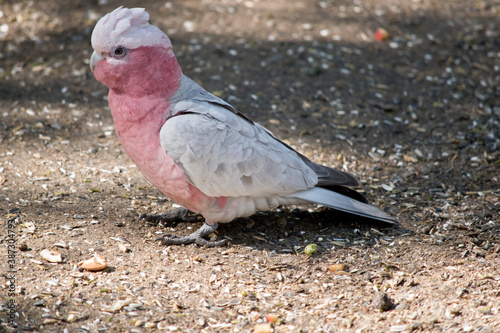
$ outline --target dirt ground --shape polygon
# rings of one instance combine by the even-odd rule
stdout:
[[[0,332],[254,332],[396,332],[500,332],[500,98],[500,1],[494,0],[304,0],[70,1],[56,0],[0,1],[0,251],[2,255],[0,289]],[[91,53],[90,34],[98,18],[120,5],[146,7],[153,23],[169,34],[183,72],[263,125],[312,160],[350,172],[357,177],[368,200],[398,218],[399,226],[389,227],[319,207],[283,207],[220,226],[215,238],[231,240],[225,248],[206,248],[195,245],[164,247],[153,241],[163,233],[187,234],[201,225],[152,226],[138,220],[139,214],[166,212],[174,205],[142,177],[118,143],[106,99],[107,89],[94,79],[88,65]],[[108,268],[94,273],[79,268],[77,264],[98,254],[107,260]],[[43,249],[54,249],[62,254],[62,262],[52,264],[40,256]],[[384,27],[390,36],[384,41],[375,40],[375,29]],[[304,247],[313,243],[319,247],[311,257],[304,254]],[[276,314],[277,321],[266,327],[268,314]]]

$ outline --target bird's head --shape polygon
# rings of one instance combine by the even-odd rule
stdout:
[[[90,59],[90,67],[97,80],[101,82],[116,92],[134,95],[154,92],[162,89],[161,82],[172,80],[176,81],[180,80],[181,72],[172,50],[172,45],[168,37],[157,27],[149,24],[149,14],[142,8],[126,8],[120,7],[105,15],[97,23],[92,34],[91,41],[94,51]]]

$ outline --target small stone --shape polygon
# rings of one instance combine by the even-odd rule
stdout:
[[[272,332],[271,327],[271,325],[266,323],[267,324],[257,324],[255,327],[253,332],[256,333],[270,333]]]
[[[445,314],[447,317],[452,318],[460,315],[461,313],[461,307],[460,307],[457,305],[452,305],[446,309]]]
[[[392,308],[393,304],[392,300],[389,297],[386,293],[382,292],[378,292],[374,297],[372,303],[373,307],[381,312],[388,311]]]
[[[202,327],[205,326],[206,322],[204,318],[200,317],[200,318],[195,319],[195,322],[197,325]]]
[[[329,270],[334,273],[341,271],[345,271],[345,265],[343,264],[333,264],[329,266]]]
[[[131,248],[131,244],[127,243],[120,243],[119,242],[118,247],[120,251],[120,252],[125,253],[132,252]]]
[[[106,258],[103,257],[97,254],[95,254],[93,258],[83,261],[78,264],[78,266],[84,269],[91,271],[99,271],[105,269],[107,266]]]
[[[287,225],[287,220],[284,218],[279,218],[277,221],[278,226],[281,228],[285,228]]]
[[[53,263],[58,263],[62,261],[61,253],[59,251],[52,249],[45,249],[40,252],[41,257],[47,261]]]
[[[21,251],[28,251],[29,249],[29,248],[25,239],[24,239],[20,241],[18,245],[18,249]]]
[[[196,24],[194,22],[190,21],[184,21],[183,25],[184,29],[188,32],[193,32],[195,30],[196,26]]]

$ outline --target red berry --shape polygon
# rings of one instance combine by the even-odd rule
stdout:
[[[379,41],[383,41],[387,39],[389,35],[386,29],[382,28],[378,28],[375,33],[375,38]]]

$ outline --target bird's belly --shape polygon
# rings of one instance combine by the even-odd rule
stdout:
[[[221,223],[230,222],[236,218],[249,216],[258,211],[264,211],[279,205],[286,205],[307,203],[305,201],[290,197],[281,197],[278,196],[274,197],[231,197],[227,198],[226,205],[221,208],[213,204],[201,213],[205,218],[207,222],[212,223],[218,222]]]
[[[172,200],[181,205],[195,212],[200,212],[213,205],[216,199],[205,195],[190,183],[183,171],[175,162],[161,147],[159,142],[159,138],[152,137],[146,133],[132,138],[123,133],[120,137],[121,144],[129,156],[148,181]]]

